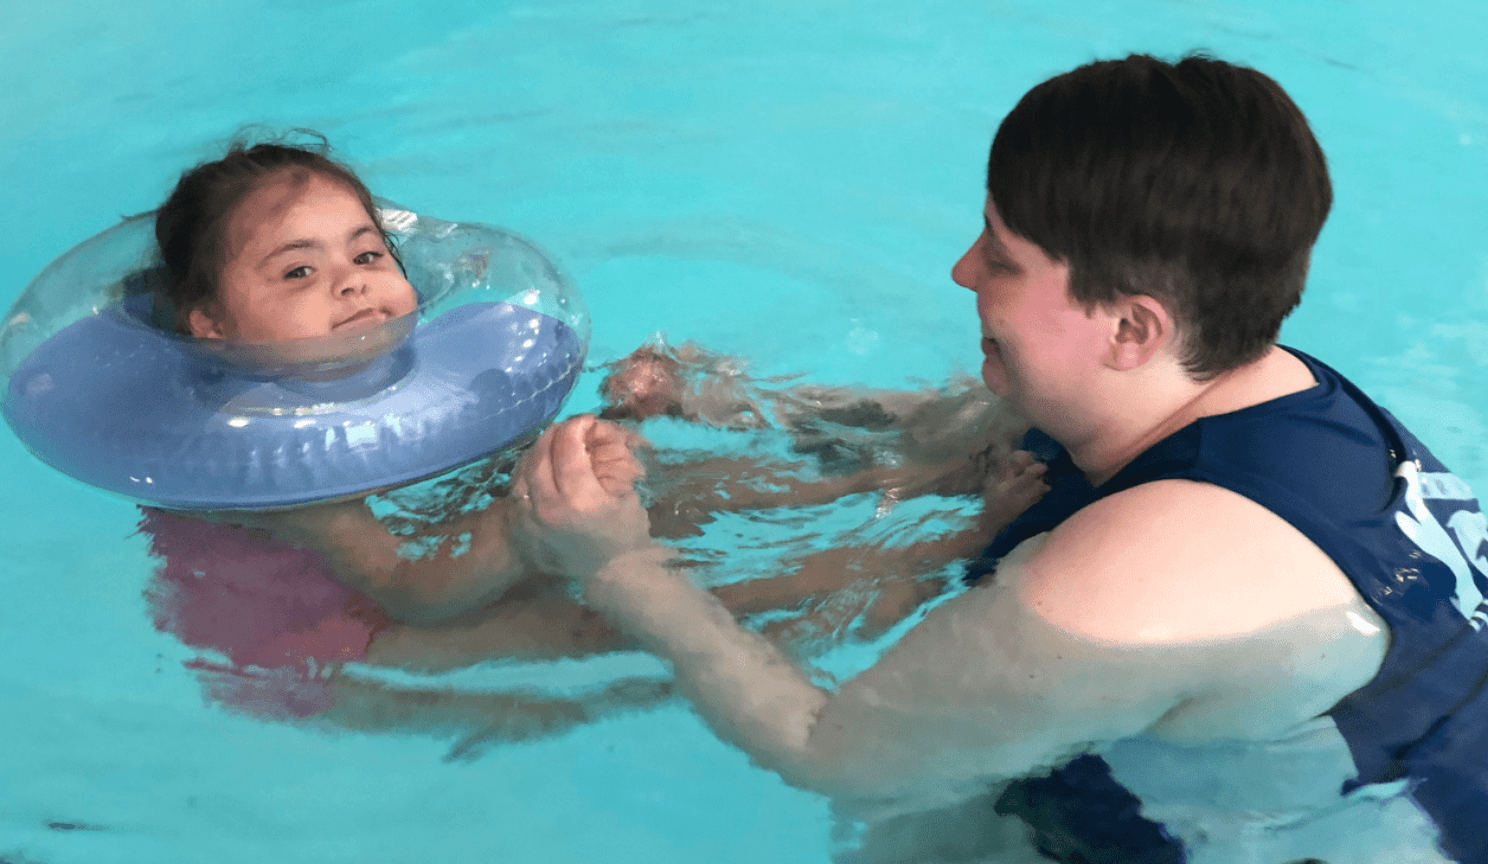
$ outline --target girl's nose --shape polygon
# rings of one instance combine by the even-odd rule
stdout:
[[[365,278],[359,271],[352,269],[341,277],[337,283],[335,290],[338,297],[349,297],[358,295],[365,292],[366,288]]]

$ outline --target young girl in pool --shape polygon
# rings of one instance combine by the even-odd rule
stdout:
[[[188,514],[146,509],[141,525],[164,564],[150,593],[158,625],[194,647],[217,651],[226,662],[197,664],[219,700],[261,714],[295,717],[321,715],[344,725],[417,728],[504,724],[505,734],[534,734],[619,706],[661,698],[662,688],[622,683],[580,703],[497,695],[412,693],[334,674],[340,665],[351,661],[433,671],[496,657],[542,658],[580,655],[624,647],[619,634],[569,597],[565,584],[529,562],[498,485],[489,505],[410,534],[389,531],[363,498],[257,513]],[[233,147],[224,158],[187,171],[157,215],[156,234],[177,329],[199,338],[275,341],[351,332],[415,312],[417,302],[366,188],[353,172],[314,149],[270,143]],[[826,500],[879,487],[886,477],[869,471],[816,483],[784,480],[767,493],[740,495],[750,477],[782,467],[723,465],[740,475],[731,493],[688,502],[687,482],[675,483],[657,506],[702,522],[714,511]],[[720,587],[716,593],[738,614],[782,608],[843,587],[863,565],[839,549],[808,558],[789,576]],[[989,489],[987,514],[969,541],[933,541],[900,551],[898,568],[910,572],[935,559],[963,555],[1042,492],[1037,469],[1012,459]],[[629,433],[612,423],[597,423],[587,443],[596,472],[611,482],[630,484]],[[922,602],[927,587],[907,580],[872,606],[869,624],[886,627]],[[885,573],[896,569],[881,550],[867,566]],[[636,354],[618,372],[620,381],[642,360]]]
[[[215,697],[259,714],[303,717],[340,707],[341,721],[355,724],[460,723],[451,713],[476,715],[469,722],[493,722],[496,705],[468,705],[473,696],[438,703],[332,677],[332,667],[350,661],[435,668],[489,655],[557,656],[585,652],[610,633],[604,626],[584,626],[589,616],[527,568],[508,536],[503,498],[490,506],[418,536],[392,534],[378,522],[364,498],[263,513],[182,514],[146,509],[141,525],[164,564],[150,593],[158,625],[194,647],[215,650],[226,662],[198,664]],[[368,190],[350,170],[312,149],[275,144],[233,147],[225,157],[187,172],[157,214],[156,234],[177,329],[199,338],[275,341],[351,332],[414,312],[418,301],[389,244]],[[593,442],[597,468],[607,452],[625,446],[619,429],[607,426]],[[527,701],[538,715],[572,717],[583,706]],[[401,554],[407,543],[432,540],[432,553],[414,558]]]

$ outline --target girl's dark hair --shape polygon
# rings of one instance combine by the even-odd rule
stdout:
[[[340,183],[355,194],[384,239],[393,258],[402,266],[368,189],[350,168],[331,158],[329,143],[320,134],[297,129],[295,133],[314,140],[310,143],[266,142],[251,144],[241,139],[233,140],[223,158],[200,164],[182,174],[170,196],[156,213],[155,234],[166,275],[164,294],[174,312],[176,329],[186,333],[189,312],[217,300],[219,275],[226,262],[225,233],[231,214],[253,192],[270,180],[302,184],[317,175]]]
[[[1041,83],[1028,92],[1001,124],[991,149],[988,171],[989,197],[1008,228],[1069,265],[1072,298],[1088,308],[1128,295],[1148,295],[1162,302],[1177,319],[1184,368],[1199,381],[1260,358],[1275,342],[1283,319],[1300,301],[1313,245],[1330,210],[1332,194],[1325,158],[1302,113],[1275,81],[1255,70],[1194,54],[1172,64],[1144,54],[1093,63]]]

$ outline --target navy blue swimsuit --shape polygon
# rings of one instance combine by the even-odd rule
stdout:
[[[1228,414],[1202,418],[1153,446],[1099,488],[1092,488],[1061,446],[1035,429],[1023,444],[1048,464],[1049,493],[999,534],[966,574],[971,583],[994,571],[999,560],[1025,539],[1051,529],[1089,503],[1140,484],[1166,478],[1213,483],[1256,501],[1293,525],[1333,559],[1390,630],[1391,644],[1376,677],[1326,712],[1347,744],[1357,776],[1339,788],[1340,797],[1368,784],[1399,783],[1439,832],[1441,851],[1464,864],[1488,864],[1488,651],[1488,604],[1488,523],[1467,484],[1453,475],[1395,419],[1335,371],[1301,352],[1286,349],[1306,363],[1318,386]],[[1140,814],[1142,801],[1116,781],[1104,758],[1088,753],[1045,776],[1015,781],[997,802],[997,812],[1019,815],[1032,826],[1046,856],[1073,863],[1180,864],[1186,860],[1184,846],[1168,829]]]

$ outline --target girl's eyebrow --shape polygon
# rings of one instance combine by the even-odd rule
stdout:
[[[278,247],[263,258],[259,265],[266,264],[271,260],[287,252],[302,249],[317,249],[322,247],[321,243],[317,240],[307,238],[292,240]],[[377,229],[372,224],[368,223],[353,230],[347,237],[347,243],[351,244],[366,233],[377,233]]]
[[[300,249],[311,248],[318,248],[321,244],[317,241],[309,239],[294,240],[282,245],[271,252],[262,259],[261,264],[265,264],[277,257],[287,252]]]

